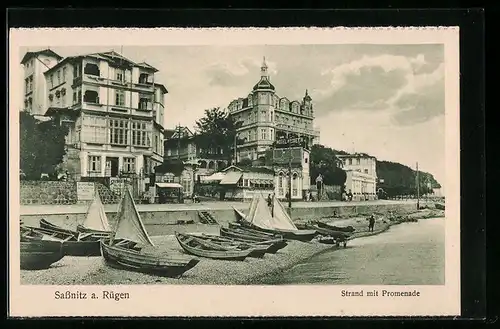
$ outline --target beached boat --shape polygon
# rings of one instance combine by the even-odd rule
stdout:
[[[233,208],[237,215],[238,221],[242,226],[269,233],[280,234],[286,239],[304,241],[311,241],[317,234],[317,230],[299,230],[295,225],[281,203],[277,198],[273,197],[272,213],[269,208],[261,193],[253,197],[248,214],[248,216],[244,216],[239,210]]]
[[[91,234],[97,238],[106,238],[110,236],[111,232],[107,216],[105,212],[104,207],[101,201],[98,191],[95,191],[95,196],[87,211],[86,217],[83,224],[77,224],[77,232],[82,233]]]
[[[64,253],[61,241],[39,240],[35,240],[31,241],[20,241],[20,268],[26,270],[32,270],[47,269],[54,263],[60,260],[64,257]]]
[[[243,225],[239,223],[229,223],[228,226],[231,229],[235,229],[243,231],[248,234],[255,235],[260,237],[264,237],[274,239],[280,238],[281,240],[283,236],[279,234],[275,233],[271,233],[256,229],[253,229],[248,226]]]
[[[221,236],[233,239],[237,239],[245,241],[252,241],[255,243],[274,243],[278,244],[282,248],[286,246],[287,244],[286,240],[281,237],[273,237],[258,235],[256,235],[245,230],[229,228],[220,227],[220,234]]]
[[[306,227],[316,230],[318,233],[324,236],[328,236],[332,237],[341,241],[345,240],[350,234],[345,232],[337,231],[331,229],[320,227],[316,224],[308,223],[306,223]]]
[[[242,250],[236,249],[232,250],[228,250],[222,247],[218,247],[214,244],[210,244],[203,240],[190,235],[182,234],[176,231],[175,235],[177,240],[181,246],[186,252],[197,256],[215,259],[226,260],[237,260],[241,261],[250,256],[253,250],[251,249]]]
[[[336,231],[351,233],[355,231],[355,228],[352,226],[345,226],[345,227],[333,225],[328,223],[324,223],[320,221],[313,221],[312,223],[317,225],[318,227],[323,228],[330,229]]]
[[[202,240],[206,243],[207,247],[212,247],[216,250],[222,249],[229,250],[246,250],[250,249],[254,250],[248,255],[248,257],[261,258],[267,253],[267,249],[272,245],[259,245],[255,244],[238,242],[231,239],[220,237],[222,236],[194,233],[186,233],[186,234]]]
[[[279,250],[287,246],[287,242],[285,240],[281,239],[268,240],[258,241],[246,239],[243,237],[236,235],[237,236],[225,235],[219,235],[221,236],[209,235],[207,236],[212,237],[217,240],[224,241],[233,241],[234,243],[254,245],[257,246],[266,246],[267,248],[266,253],[274,254]],[[201,234],[204,235],[206,234]]]
[[[27,242],[44,240],[57,241],[61,243],[64,251],[64,254],[68,256],[80,256],[84,257],[101,256],[99,240],[92,240],[90,235],[79,234],[75,239],[74,235],[62,232],[54,231],[49,229],[26,226],[23,226],[21,236],[21,241],[25,241]]]
[[[103,258],[108,266],[120,269],[141,272],[158,276],[173,277],[179,277],[187,271],[199,263],[199,259],[191,258],[176,258],[164,256],[160,256],[142,251],[143,246],[148,246],[155,247],[148,234],[145,229],[130,192],[127,187],[120,203],[117,215],[117,224],[109,240],[102,240],[100,241]]]
[[[62,227],[54,224],[42,218],[39,223],[40,228],[66,234],[72,235],[76,237],[78,236],[78,233],[79,232],[68,229]]]

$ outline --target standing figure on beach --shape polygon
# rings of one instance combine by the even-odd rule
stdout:
[[[374,215],[372,214],[369,219],[369,232],[373,232],[374,228],[375,220]]]
[[[272,199],[271,194],[268,194],[267,201],[268,208],[269,207],[271,207],[272,203]]]

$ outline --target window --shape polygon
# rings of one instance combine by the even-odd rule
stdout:
[[[33,75],[32,75],[25,79],[25,94],[27,94],[33,91]]]
[[[111,144],[120,145],[127,145],[128,143],[128,120],[112,119],[110,121],[110,142]]]
[[[132,121],[132,145],[137,146],[149,146],[149,136],[148,125],[144,122]]]
[[[96,76],[100,76],[100,71],[98,65],[97,65],[93,63],[88,63],[85,65],[84,72],[86,74]]]
[[[105,117],[95,116],[90,116],[86,115],[83,119],[82,132],[82,141],[90,143],[94,143],[103,144],[107,143],[107,122]]]
[[[59,69],[57,72],[57,85],[61,84],[61,72]]]
[[[149,76],[147,73],[141,73],[139,77],[139,83],[142,84],[146,84],[148,82]]]
[[[125,106],[125,92],[122,90],[117,90],[115,96],[115,105],[121,106]]]
[[[101,157],[99,156],[89,156],[88,167],[89,168],[89,172],[101,172]]]
[[[298,196],[298,177],[296,173],[295,172],[292,176],[292,196]]]
[[[84,102],[90,103],[99,104],[99,96],[97,91],[91,90],[86,90],[84,96]]]
[[[356,160],[356,164],[359,165],[360,165],[360,160],[358,157]]]
[[[78,64],[74,66],[73,69],[73,74],[74,78],[76,78],[80,76],[80,71],[79,67],[80,68]]]
[[[134,173],[135,171],[135,158],[124,158],[123,161],[123,172],[128,173]]]
[[[167,156],[172,156],[172,151],[173,150],[169,149],[167,151]]]
[[[155,135],[154,150],[157,153],[159,153],[159,139],[157,135]],[[190,144],[189,146],[191,146]]]
[[[54,87],[54,78],[52,73],[49,78],[49,80],[51,88]]]
[[[352,165],[352,159],[348,159],[348,165]]]
[[[267,138],[267,130],[265,129],[261,129],[261,139],[266,140]]]
[[[62,70],[62,81],[64,82],[66,79],[66,67],[63,67]]]
[[[364,169],[364,173],[367,174],[368,174],[368,169]]]
[[[77,90],[73,91],[73,104],[76,104],[77,102],[77,91],[75,91]]]
[[[123,70],[121,70],[117,69],[116,72],[116,80],[121,81],[123,82],[124,80],[124,74]]]

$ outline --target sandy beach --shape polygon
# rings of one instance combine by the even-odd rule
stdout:
[[[274,254],[267,254],[262,258],[248,258],[243,261],[228,261],[200,258],[200,263],[178,279],[161,277],[111,268],[105,264],[102,257],[73,257],[67,256],[46,270],[31,271],[21,270],[21,284],[44,285],[48,284],[57,285],[67,285],[144,284],[203,284],[214,285],[249,284],[256,281],[265,276],[281,271],[285,271],[296,264],[324,251],[339,248],[334,245],[324,244],[314,240],[310,242],[290,241],[287,246]],[[378,215],[374,232],[368,232],[366,217],[359,216],[347,218],[324,218],[319,220],[325,222],[333,222],[337,225],[353,225],[356,230],[351,239],[382,233],[394,225],[410,220],[415,220],[420,218],[443,217],[445,212],[432,209],[424,209],[414,213],[404,214],[406,218],[390,221],[386,216]],[[151,237],[157,248],[145,248],[144,252],[165,253],[174,256],[193,257],[184,253],[173,235],[164,235]],[[197,225],[196,232],[214,233],[214,225]]]

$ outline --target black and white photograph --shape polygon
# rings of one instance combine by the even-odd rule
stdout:
[[[419,286],[429,289],[458,289],[459,208],[458,201],[458,52],[456,31],[432,29],[408,31],[407,37],[396,30],[358,31],[349,40],[349,31],[331,29],[332,43],[316,36],[313,28],[309,38],[293,38],[294,29],[268,31],[267,38],[244,38],[252,29],[211,30],[202,42],[186,30],[183,42],[174,42],[140,29],[128,38],[112,37],[105,29],[92,45],[91,30],[65,31],[66,38],[51,37],[50,29],[38,40],[18,37],[10,64],[12,89],[10,111],[15,113],[18,138],[11,165],[18,181],[16,217],[11,214],[11,274],[22,290],[62,285],[43,298],[52,301],[70,299],[133,300],[133,293],[121,288],[149,286],[148,292],[174,286],[229,288],[236,286],[251,290],[264,286],[274,289],[336,289],[333,298],[349,303],[380,304],[378,297],[396,304],[425,295]],[[155,44],[141,42],[141,36],[156,40]],[[82,293],[97,285],[103,289]]]

